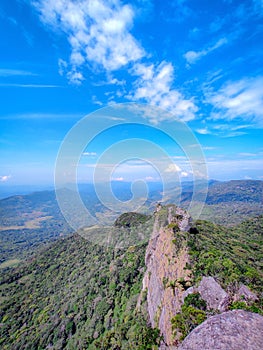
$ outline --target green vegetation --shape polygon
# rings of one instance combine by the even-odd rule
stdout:
[[[197,202],[204,190],[201,184],[196,190],[195,198],[195,202],[190,213],[193,218],[195,218],[201,207],[202,211],[200,219],[209,221],[226,226],[233,226],[244,221],[244,220],[261,215],[263,211],[263,204],[262,200],[263,196],[263,181],[255,180],[231,180],[233,181],[219,182],[218,181],[210,183],[205,205],[203,207],[203,203]],[[192,199],[192,194],[193,188],[191,187],[183,189],[183,192],[181,196],[181,201],[180,206],[187,209]],[[170,202],[178,200],[176,193],[172,193],[171,198],[168,198]]]
[[[263,315],[263,305],[255,302],[250,305],[243,301],[235,301],[237,302],[233,302],[230,306],[230,310],[238,309],[242,309],[248,311],[258,313]]]
[[[148,238],[152,231],[154,216],[148,216],[131,212],[122,215],[115,222],[115,226],[82,230],[82,236],[74,235],[59,239],[41,248],[36,256],[27,252],[27,261],[15,260],[12,256],[1,263],[0,290],[0,348],[5,349],[92,349],[157,349],[161,339],[159,330],[149,327],[145,302],[146,294],[141,292],[145,266],[145,252]],[[262,293],[263,289],[263,216],[252,218],[234,227],[224,227],[207,221],[197,220],[189,233],[179,231],[177,222],[168,224],[168,207],[162,207],[158,213],[159,225],[167,226],[171,230],[174,258],[177,259],[177,252],[188,244],[190,261],[186,268],[191,270],[191,280],[178,279],[174,280],[163,279],[163,287],[172,289],[175,296],[177,288],[186,290],[191,284],[197,284],[204,275],[214,277],[229,294],[234,293],[238,284],[243,283],[260,296],[256,302],[236,301],[230,305],[230,309],[240,308],[254,312],[263,313]],[[205,303],[198,294],[190,294],[185,299],[180,313],[176,314],[171,320],[175,336],[179,334],[181,340],[195,327],[204,321],[211,310],[207,310]],[[45,230],[47,222],[41,221],[41,228],[33,230],[32,235],[39,235],[39,243],[44,241],[38,230]],[[29,243],[23,247],[36,244],[29,240],[27,232],[19,237]],[[2,244],[11,244],[4,231]],[[47,208],[40,213],[45,216],[52,214]],[[20,243],[16,235],[16,242],[12,249]],[[141,308],[137,307],[139,297]],[[11,216],[5,220],[12,222]],[[59,230],[57,226],[56,237]]]
[[[140,226],[138,225],[144,224],[151,218],[150,216],[134,212],[129,212],[121,215],[117,218],[114,224],[117,227],[129,227],[127,228],[133,227]]]
[[[203,322],[207,318],[206,309],[206,304],[204,300],[200,297],[199,293],[189,294],[185,299],[182,307],[181,312],[177,314],[171,319],[172,327],[175,335],[178,331],[180,334],[180,342],[197,326]]]
[[[229,202],[251,202],[262,203],[263,193],[263,182],[259,180],[232,180],[227,182],[215,182],[211,187],[210,185],[206,203],[209,204],[215,204]]]
[[[167,227],[173,230],[174,233],[179,232],[179,230],[180,230],[177,222],[173,222],[169,224],[168,225]]]
[[[251,289],[260,293],[263,291],[263,225],[263,216],[259,217],[248,220],[243,223],[232,228],[227,228],[204,221],[198,220],[195,226],[197,234],[189,234],[188,244],[192,263],[193,273],[196,283],[201,276],[214,276],[225,289],[230,289],[238,282],[243,283],[251,288]]]
[[[72,231],[65,221],[56,202],[54,191],[43,191],[26,195],[14,196],[0,200],[0,263],[10,260],[30,258],[38,249],[47,243],[56,240],[59,236],[68,234]]]
[[[144,270],[144,259],[146,244],[131,247],[125,251],[94,245],[77,235],[68,238],[59,240],[30,261],[3,274],[0,280],[0,345],[2,349],[45,349],[49,347],[56,349],[150,349],[160,341],[159,331],[148,327],[146,319],[146,312],[137,311],[136,306],[141,287]]]
[[[19,264],[20,262],[21,261],[17,259],[13,259],[11,260],[7,260],[4,262],[0,264],[0,269],[3,269],[15,266]]]
[[[232,228],[228,228],[205,221],[200,220],[196,221],[195,226],[191,229],[187,239],[191,263],[189,267],[193,273],[193,284],[197,284],[202,276],[213,276],[231,295],[235,291],[240,282],[248,286],[252,291],[256,292],[259,297],[258,301],[234,301],[229,307],[230,310],[237,309],[242,309],[253,312],[263,314],[263,300],[262,296],[263,284],[263,216],[246,221]],[[176,314],[171,320],[175,336],[179,332],[181,341],[198,325],[204,321],[211,314],[212,310],[207,310],[205,301],[203,301],[198,293],[188,295],[185,299],[180,313]]]
[[[9,260],[16,259],[23,260],[31,257],[38,249],[46,244],[72,232],[63,217],[56,201],[55,191],[42,191],[26,195],[14,196],[0,200],[0,263]],[[254,216],[260,216],[263,211],[263,181],[239,180],[224,182],[210,182],[206,204],[199,203],[198,199],[204,190],[202,183],[196,184],[195,204],[191,213],[194,218],[202,205],[203,211],[199,218],[227,226],[234,225]],[[116,217],[100,202],[92,185],[86,185],[79,188],[82,199],[90,213],[105,225],[112,225]],[[180,188],[176,186],[169,191],[169,195],[163,202],[176,203],[187,210],[192,199],[193,189],[193,182],[182,183],[182,194]],[[149,197],[143,209],[145,213],[154,208],[157,201],[161,200],[160,195],[160,185],[154,185],[149,193]],[[132,196],[130,184],[115,184],[113,186],[114,193],[121,200],[129,200]],[[144,225],[147,216],[139,218],[136,213],[133,222],[136,226],[136,221]],[[66,199],[70,201],[72,191],[68,189],[61,189]],[[163,220],[167,222],[167,211],[164,207],[159,214],[163,214]],[[129,218],[128,223],[133,218]],[[125,228],[125,219],[123,223]]]

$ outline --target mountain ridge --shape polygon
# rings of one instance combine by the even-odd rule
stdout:
[[[158,205],[153,216],[154,221],[145,220],[139,215],[143,222],[134,227],[134,215],[123,216],[124,221],[120,220],[129,235],[144,223],[152,233],[148,244],[147,240],[125,248],[109,246],[90,242],[77,234],[62,238],[17,268],[5,269],[0,278],[0,343],[3,349],[44,348],[57,349],[165,349],[179,346],[185,336],[208,317],[213,317],[215,311],[207,310],[208,301],[200,288],[200,283],[209,283],[217,292],[224,289],[227,294],[227,309],[242,309],[246,312],[255,312],[262,313],[262,247],[263,217],[252,219],[234,228],[229,229],[201,220],[194,222],[184,210],[172,205],[164,206]],[[254,295],[254,298],[238,299],[239,288],[244,295]],[[210,276],[211,280],[203,280],[204,276]],[[148,294],[154,292],[157,285],[157,294]],[[158,276],[158,281],[151,279]]]
[[[13,261],[14,259],[19,261],[24,259],[29,255],[34,254],[41,246],[46,244],[51,240],[56,240],[61,234],[66,235],[72,232],[71,228],[66,222],[61,213],[58,205],[56,201],[55,192],[51,191],[43,191],[25,195],[14,196],[0,200],[0,218],[1,240],[0,244],[1,254],[1,262],[8,264],[8,260]],[[263,210],[263,181],[258,180],[235,180],[228,182],[220,182],[212,180],[210,183],[208,195],[209,204],[204,205],[200,218],[204,220],[208,220],[218,224],[229,225],[234,225],[250,217],[262,214]],[[81,190],[85,205],[92,215],[105,225],[112,225],[120,213],[112,213],[100,203],[92,186],[86,186],[82,185]],[[164,203],[174,203],[186,209],[189,204],[189,200],[192,195],[193,183],[183,183],[181,198],[177,188],[171,187],[169,197],[163,200]],[[150,192],[149,197],[142,209],[143,213],[148,214],[153,211],[157,202],[161,200],[161,190],[157,190],[153,184],[152,186],[153,192]],[[114,183],[114,189],[117,197],[123,200],[128,200],[131,193],[130,184],[123,185],[118,191],[118,184]],[[234,195],[236,200],[226,201],[222,201],[222,192],[229,200]],[[197,183],[199,192],[203,190],[203,182]],[[193,207],[198,209],[203,204],[196,202]],[[242,201],[245,191],[246,195],[249,200]],[[210,199],[212,195],[214,199],[212,203]],[[194,211],[191,215],[195,217]]]

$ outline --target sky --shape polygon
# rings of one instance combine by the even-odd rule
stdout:
[[[0,185],[52,184],[57,154],[64,139],[83,117],[101,108],[121,103],[140,103],[161,108],[188,127],[196,138],[205,156],[209,178],[218,180],[241,179],[263,179],[263,54],[263,0],[176,0],[172,1],[150,0],[123,1],[119,0],[0,0],[0,157]],[[138,178],[154,181],[158,179],[158,170],[144,160],[134,150],[134,155],[119,163],[112,161],[111,180],[128,181]],[[174,161],[165,171],[176,178],[189,179],[190,172],[182,160],[181,150],[164,137],[156,135],[156,131],[136,130],[136,126],[129,132],[137,137],[150,141],[169,152]],[[86,164],[85,170],[96,167],[96,163],[111,141],[115,144],[125,138],[115,136],[126,133],[115,128],[112,135],[107,133],[86,147],[80,158],[80,167]],[[80,171],[80,181],[91,180],[91,175]],[[155,125],[162,123],[156,116]],[[120,147],[131,147],[122,143]]]

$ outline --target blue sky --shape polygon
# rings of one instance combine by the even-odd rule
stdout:
[[[67,133],[84,116],[102,107],[116,103],[131,102],[144,103],[162,108],[189,126],[199,141],[205,155],[209,177],[220,180],[253,178],[263,180],[263,72],[262,68],[263,54],[263,0],[177,0],[171,1],[151,0],[122,1],[118,0],[2,0],[0,4],[0,99],[1,103],[0,116],[0,179],[1,185],[22,184],[52,184],[57,152]],[[117,168],[113,177],[120,180],[131,180],[135,173],[141,178],[154,179],[155,170],[130,160]],[[103,141],[96,143],[86,151],[82,160],[91,166],[95,164],[103,149]],[[171,149],[167,140],[159,138],[160,147],[170,147],[170,156],[180,158],[180,152],[175,148]],[[173,169],[176,174],[187,179],[188,170],[178,163]],[[155,140],[154,132],[146,137]]]

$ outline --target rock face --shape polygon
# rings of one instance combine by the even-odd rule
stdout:
[[[249,303],[250,302],[255,302],[258,298],[256,294],[251,291],[248,287],[243,284],[239,287],[239,288],[237,292],[236,292],[234,296],[233,301],[244,301]]]
[[[242,310],[233,310],[235,311],[230,311],[211,317],[196,328],[186,337],[182,344],[178,349],[181,350],[257,350],[263,350],[263,316]]]
[[[227,311],[230,301],[230,297],[221,286],[217,283],[213,277],[203,277],[198,287],[194,286],[189,288],[183,293],[182,298],[182,303],[189,294],[199,293],[202,299],[205,300],[208,309],[212,309],[217,310],[221,312]]]
[[[208,309],[214,309],[219,311],[222,312],[227,310],[229,302],[229,297],[228,295],[221,286],[217,283],[213,277],[203,277],[197,290],[200,294],[202,298],[206,301]]]
[[[158,327],[164,338],[164,342],[160,349],[170,349],[176,342],[172,335],[171,318],[181,310],[183,288],[174,288],[178,280],[189,280],[190,271],[186,269],[186,265],[189,261],[186,244],[183,238],[183,231],[190,229],[190,215],[183,210],[173,205],[164,207],[158,207],[155,213],[155,219],[153,233],[147,248],[145,260],[147,268],[143,282],[143,290],[147,290],[147,299],[149,319],[152,327]]]
[[[188,237],[186,231],[190,231],[191,218],[188,213],[174,205],[163,206],[158,205],[155,212],[155,218],[152,235],[146,250],[145,262],[147,268],[143,281],[143,291],[147,291],[147,309],[150,323],[153,328],[158,327],[164,339],[159,349],[160,350],[263,350],[263,316],[242,310],[227,311],[231,302],[241,300],[248,304],[257,300],[257,296],[244,285],[238,286],[236,290],[228,294],[213,277],[203,276],[199,285],[190,287],[193,275],[190,269],[190,259],[188,253],[187,241]],[[209,318],[190,333],[180,346],[181,337],[180,330],[173,330],[171,320],[176,314],[181,313],[185,297],[193,293],[199,293],[201,298],[207,303],[208,317],[211,309],[221,313]],[[140,307],[142,292],[136,307]]]

